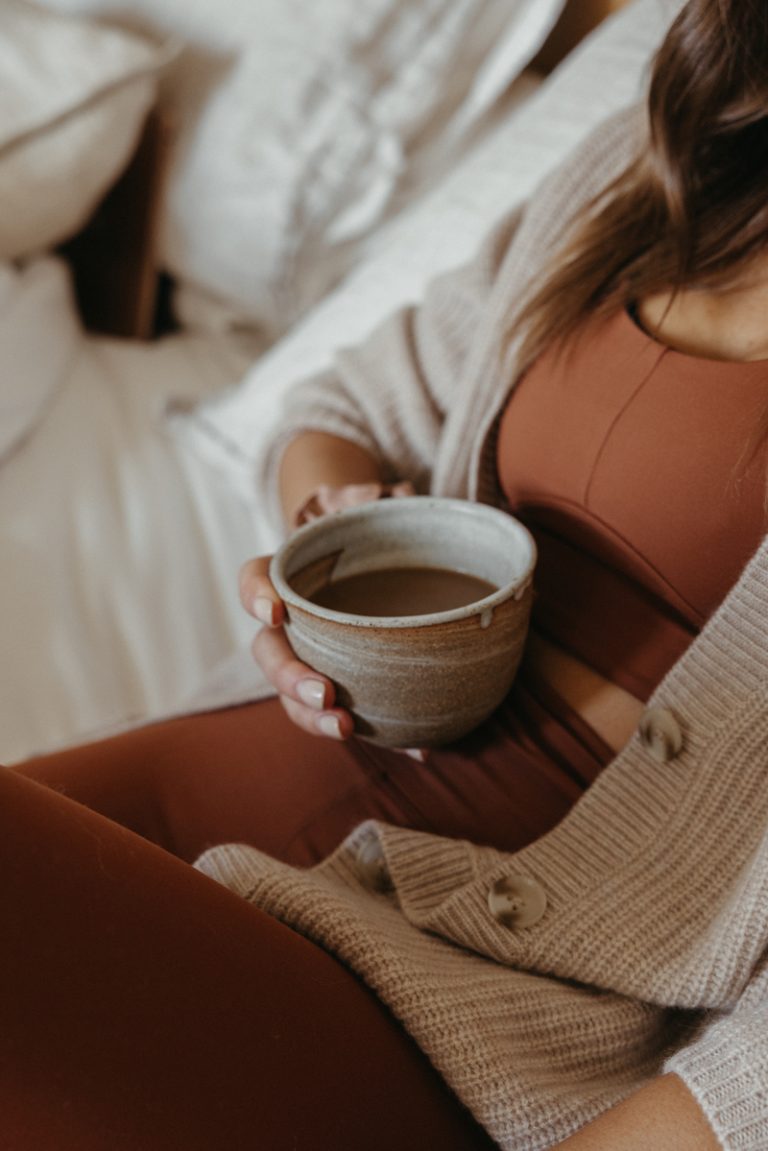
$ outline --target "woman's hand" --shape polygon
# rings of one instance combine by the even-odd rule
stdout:
[[[245,609],[264,625],[253,639],[252,652],[270,684],[274,687],[288,716],[301,728],[311,733],[345,740],[353,731],[353,719],[347,710],[334,707],[334,686],[330,680],[298,660],[289,644],[284,630],[285,608],[275,591],[268,574],[271,556],[254,558],[244,564],[240,573],[240,598]]]
[[[392,485],[376,482],[349,484],[337,487],[326,484],[320,484],[298,509],[294,516],[294,528],[322,517],[326,514],[384,498],[397,498],[415,495],[414,487],[408,480]]]
[[[284,631],[285,609],[268,576],[270,556],[251,559],[241,567],[239,585],[241,602],[246,611],[264,625],[256,635],[252,646],[253,656],[278,694],[289,718],[308,733],[344,740],[353,733],[354,723],[349,711],[335,706],[335,690],[332,681],[299,660],[291,648]],[[366,483],[333,487],[322,484],[302,505],[295,517],[298,526],[333,511],[386,497],[402,497],[414,494],[413,486],[406,482],[391,486],[378,483]]]

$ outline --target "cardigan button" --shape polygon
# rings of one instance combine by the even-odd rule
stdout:
[[[682,731],[676,718],[670,710],[660,707],[652,707],[645,711],[640,720],[639,727],[639,736],[642,744],[659,763],[667,763],[676,757],[682,749],[683,743]]]
[[[387,892],[393,890],[393,885],[384,854],[379,838],[375,833],[366,836],[358,846],[355,858],[357,873],[365,888],[374,892]]]
[[[498,923],[509,929],[520,929],[530,927],[539,921],[545,913],[547,904],[546,894],[542,886],[530,877],[518,874],[505,876],[495,881],[488,892],[488,906],[491,914]]]

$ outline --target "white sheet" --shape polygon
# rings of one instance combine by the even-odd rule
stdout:
[[[80,324],[74,311],[72,290],[68,269],[62,261],[52,258],[42,258],[20,268],[11,262],[0,264],[0,464],[33,431],[69,372],[81,340]]]
[[[218,475],[179,454],[160,419],[168,392],[182,387],[189,397],[208,395],[238,379],[250,356],[230,343],[176,336],[155,346],[96,339],[81,344],[70,373],[33,434],[0,469],[0,587],[3,591],[0,631],[0,762],[9,763],[120,726],[139,716],[149,717],[169,711],[200,682],[216,662],[247,641],[252,629],[236,598],[237,566],[253,552],[250,512]]]
[[[358,262],[360,244],[411,195],[439,177],[438,160],[454,161],[466,136],[538,51],[563,7],[564,0],[293,0],[91,0],[45,0],[50,7],[120,16],[155,35],[178,35],[194,50],[184,53],[164,79],[163,92],[175,124],[164,197],[159,210],[159,258],[180,289],[174,295],[176,313],[187,327],[203,321],[210,296],[226,300],[232,320],[258,326],[270,342],[284,333]]]

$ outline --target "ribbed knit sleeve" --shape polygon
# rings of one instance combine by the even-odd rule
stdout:
[[[666,1062],[665,1070],[677,1074],[685,1083],[698,1102],[725,1151],[764,1151],[768,1144],[768,973],[764,970],[731,1014],[710,1024],[695,1043],[680,1050]]]
[[[470,264],[436,278],[420,305],[403,308],[379,326],[360,347],[338,351],[334,367],[299,383],[287,394],[279,426],[263,459],[257,481],[258,489],[267,493],[273,523],[280,523],[277,477],[280,460],[287,444],[304,431],[323,431],[359,445],[379,462],[385,480],[411,479],[419,490],[426,492],[446,414],[450,409],[463,376],[463,368],[523,209],[517,209],[496,226]]]
[[[277,479],[280,461],[288,443],[304,432],[321,431],[354,442],[379,462],[384,480],[410,479],[418,490],[465,497],[474,494],[475,478],[470,462],[485,434],[485,423],[496,415],[517,378],[514,340],[508,338],[519,313],[580,208],[613,179],[635,153],[645,125],[642,110],[634,105],[599,126],[576,151],[546,177],[528,203],[517,207],[495,225],[471,262],[434,279],[422,302],[405,307],[383,322],[360,346],[345,349],[339,332],[339,350],[331,368],[294,384],[284,393],[274,432],[253,460],[253,481],[273,526],[282,531]]]

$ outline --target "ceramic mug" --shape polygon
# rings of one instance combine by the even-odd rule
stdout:
[[[511,686],[523,652],[529,621],[536,550],[531,534],[519,521],[498,509],[469,501],[425,496],[375,501],[325,516],[299,529],[278,550],[271,561],[270,578],[286,607],[288,640],[300,659],[335,682],[338,704],[352,711],[357,734],[376,743],[394,747],[428,747],[450,742],[472,730],[496,708]],[[433,569],[437,581],[446,573],[456,572],[488,582],[478,598],[457,607],[414,614],[372,614],[337,610],[312,602],[331,583],[388,569]]]

